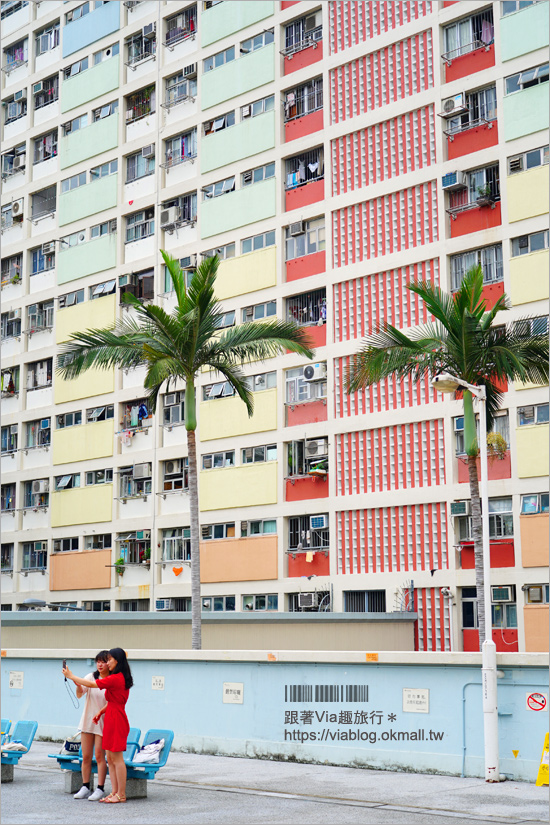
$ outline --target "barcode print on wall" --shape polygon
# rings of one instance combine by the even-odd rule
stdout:
[[[333,267],[340,267],[438,241],[437,203],[437,188],[435,180],[332,212],[333,248]]]
[[[368,685],[339,685],[319,684],[317,685],[285,685],[285,702],[309,703],[313,702],[320,703],[345,702],[364,703],[368,703]]]
[[[345,376],[350,364],[350,357],[334,359],[334,381],[335,417],[340,418],[407,407],[411,407],[429,403],[441,403],[442,393],[436,393],[428,378],[416,382],[411,379],[399,379],[392,377],[354,393],[348,394],[345,388]]]
[[[337,195],[358,189],[403,174],[429,166],[436,162],[435,138],[434,105],[429,105],[364,129],[349,134],[332,141],[332,167],[333,195]]]
[[[432,87],[434,82],[431,30],[427,30],[338,67],[330,71],[330,95],[331,123],[337,123],[408,97]]]
[[[330,55],[370,39],[384,32],[398,27],[431,13],[433,4],[428,0],[421,2],[386,0],[347,0],[343,2],[329,2],[330,40]]]
[[[402,329],[427,322],[425,306],[416,295],[406,288],[409,283],[419,280],[428,281],[435,286],[439,286],[439,259],[431,259],[420,263],[353,279],[334,284],[333,292],[334,341],[338,342],[361,338],[387,323]]]
[[[337,476],[336,489],[337,495],[360,494],[444,484],[445,478],[443,420],[431,420],[336,435],[336,462]]]
[[[415,609],[418,614],[418,619],[415,623],[415,650],[430,651],[451,651],[450,629],[449,600],[444,598],[439,588],[422,588],[415,591]]]
[[[341,511],[336,513],[337,529],[337,573],[342,574],[415,571],[437,569],[441,570],[448,569],[447,544],[447,516],[445,503],[425,504]]]

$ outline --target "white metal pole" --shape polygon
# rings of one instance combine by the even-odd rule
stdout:
[[[480,404],[480,458],[483,558],[483,579],[485,626],[486,636],[482,643],[482,683],[484,726],[485,778],[487,782],[500,782],[498,734],[497,675],[496,664],[496,647],[492,637],[492,622],[490,572],[489,511],[488,504],[488,467],[486,413],[486,387],[479,387],[476,394]]]

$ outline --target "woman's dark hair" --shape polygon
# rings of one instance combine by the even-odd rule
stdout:
[[[128,663],[125,651],[120,648],[113,648],[107,653],[117,661],[117,665],[111,674],[122,673],[125,679],[125,686],[127,690],[133,686],[133,680],[129,664]]]
[[[101,661],[106,663],[109,653],[107,650],[101,650],[95,657],[95,662]],[[93,678],[97,680],[100,677],[99,670],[96,670],[93,674]]]

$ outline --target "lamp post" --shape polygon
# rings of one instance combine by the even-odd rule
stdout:
[[[483,582],[485,625],[485,639],[482,643],[482,689],[484,725],[485,778],[487,782],[500,782],[498,739],[497,673],[496,664],[496,647],[492,637],[492,623],[490,577],[489,511],[488,504],[488,465],[486,415],[486,390],[484,386],[473,385],[448,373],[441,373],[433,378],[432,385],[436,390],[443,392],[454,392],[460,387],[467,388],[480,403],[480,458],[483,562]]]

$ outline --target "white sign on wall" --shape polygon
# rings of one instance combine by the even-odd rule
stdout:
[[[20,671],[10,671],[9,676],[9,687],[16,689],[22,689],[24,682],[24,672]]]
[[[429,689],[409,688],[403,688],[403,712],[425,713],[429,713]]]
[[[164,684],[164,676],[152,676],[152,689],[155,690],[164,690],[165,685]]]
[[[223,682],[223,703],[243,704],[244,692],[244,683],[235,683]]]

